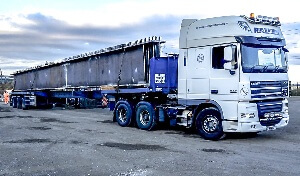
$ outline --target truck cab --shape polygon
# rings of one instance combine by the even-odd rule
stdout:
[[[179,42],[180,52],[178,62],[178,103],[187,107],[194,107],[190,109],[194,116],[193,125],[195,125],[200,135],[207,139],[219,139],[224,133],[235,132],[251,132],[255,133],[267,130],[272,130],[286,126],[289,122],[288,107],[288,65],[287,55],[288,51],[285,47],[286,43],[281,31],[279,18],[266,17],[260,15],[256,17],[252,13],[250,17],[244,16],[233,16],[219,17],[201,20],[191,19],[184,19],[181,25],[180,38]]]

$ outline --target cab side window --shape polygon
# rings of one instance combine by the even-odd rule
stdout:
[[[222,46],[220,47],[213,47],[212,52],[212,68],[217,69],[224,69],[224,48],[226,48]]]

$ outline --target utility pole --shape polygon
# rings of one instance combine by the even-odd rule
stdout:
[[[2,71],[0,67],[0,81],[1,85],[3,82],[2,75]]]
[[[296,87],[297,85],[297,92],[296,90],[297,94],[296,94],[298,97],[298,85],[299,87],[298,81]]]

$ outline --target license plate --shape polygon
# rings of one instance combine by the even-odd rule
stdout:
[[[267,129],[267,131],[275,130],[277,128],[273,126],[268,126]]]

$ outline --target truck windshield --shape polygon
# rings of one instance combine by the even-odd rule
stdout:
[[[261,73],[286,73],[287,71],[287,63],[284,49],[281,47],[268,46],[254,45],[249,46],[243,45],[242,46],[242,64],[243,72],[246,73],[260,72]]]

